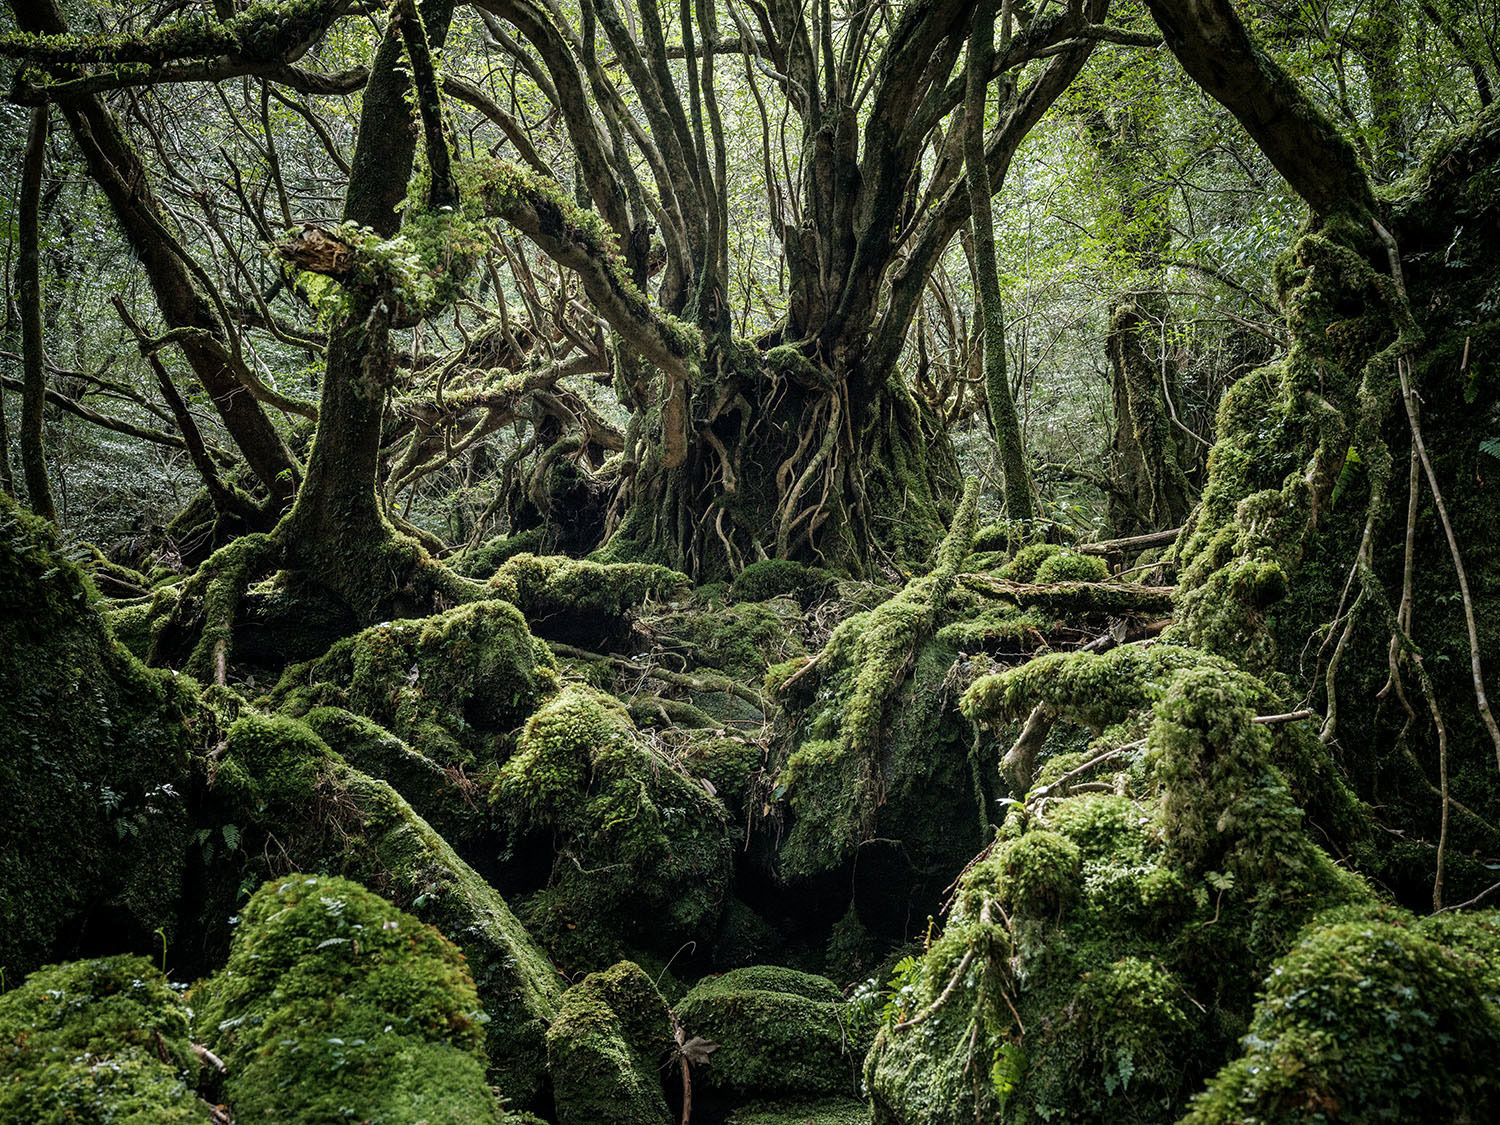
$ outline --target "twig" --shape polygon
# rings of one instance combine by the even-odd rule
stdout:
[[[1281,714],[1257,716],[1252,717],[1252,723],[1266,725],[1293,722],[1317,718],[1319,713],[1308,709]]]

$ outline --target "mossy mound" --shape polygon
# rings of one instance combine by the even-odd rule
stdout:
[[[806,607],[830,595],[837,583],[837,576],[827,570],[784,559],[766,559],[747,565],[734,579],[730,586],[729,594],[732,601],[740,603],[763,602],[777,597],[790,596]]]
[[[1046,556],[1036,570],[1034,581],[1038,583],[1048,583],[1073,581],[1092,582],[1106,581],[1109,576],[1108,568],[1103,559],[1097,557],[1064,550]]]
[[[706,1063],[693,1068],[694,1088],[726,1099],[763,1098],[789,1094],[804,1097],[857,1094],[859,1068],[869,1041],[851,1019],[841,991],[827,979],[770,965],[737,969],[702,982],[675,1006],[675,1015],[686,1033],[719,1044]]]
[[[501,1121],[500,1106],[485,1080],[483,1010],[458,948],[433,929],[353,882],[339,878],[294,875],[264,885],[245,905],[226,967],[192,993],[200,1026],[226,1067],[225,1096],[240,1118],[258,1121],[361,1121],[376,1125],[464,1125]]]
[[[536,553],[542,548],[543,528],[536,527],[515,534],[492,537],[474,550],[461,555],[456,560],[448,560],[455,570],[466,577],[482,580],[491,578],[503,563],[522,553]]]
[[[784,703],[773,788],[791,815],[777,859],[782,877],[795,883],[851,884],[861,921],[895,941],[905,936],[906,921],[936,909],[941,892],[985,840],[991,794],[974,758],[972,732],[953,706],[966,679],[956,644],[935,634],[944,623],[976,613],[981,598],[955,584],[973,529],[977,492],[971,488],[940,551],[937,567],[870,611],[853,614],[838,625],[812,665],[780,664],[769,671],[765,686]],[[849,900],[826,899],[829,925],[843,913]]]
[[[317,706],[337,706],[371,718],[419,752],[444,765],[466,765],[504,755],[506,738],[556,687],[556,663],[546,645],[534,638],[519,611],[506,600],[471,603],[432,617],[379,624],[335,645],[327,654],[308,664],[289,668],[270,700],[293,715]]]
[[[869,1125],[871,1118],[870,1106],[862,1101],[844,1098],[830,1098],[805,1101],[758,1103],[736,1109],[726,1120],[725,1125]]]
[[[998,572],[1001,578],[1016,582],[1034,582],[1042,565],[1051,559],[1063,553],[1064,549],[1056,544],[1046,543],[1035,543],[1021,548]]]
[[[61,553],[51,527],[0,495],[0,785],[7,795],[8,811],[0,825],[0,964],[15,978],[48,960],[88,951],[153,948],[157,927],[175,936],[191,827],[188,810],[191,751],[205,724],[191,684],[146,668],[110,635],[96,606],[98,596],[80,570]]]
[[[1225,1067],[1194,1104],[1183,1125],[1221,1125],[1249,1121],[1280,1125],[1311,1121],[1413,1121],[1484,1122],[1500,1118],[1500,1072],[1494,1064],[1500,1048],[1500,1011],[1493,991],[1476,992],[1472,956],[1492,966],[1499,951],[1491,933],[1488,948],[1452,949],[1422,934],[1416,926],[1371,917],[1309,926],[1292,950],[1272,967],[1243,1045],[1246,1052]]]
[[[540,556],[524,553],[508,558],[488,581],[493,594],[517,606],[540,635],[593,649],[604,647],[620,631],[625,613],[651,598],[663,599],[685,594],[691,583],[687,576],[666,567],[636,562],[603,563],[558,556]]]
[[[866,1073],[880,1125],[934,1125],[976,1117],[996,1121],[1159,1122],[1176,1118],[1244,1031],[1255,1005],[1254,986],[1318,910],[1373,903],[1369,886],[1337,865],[1315,844],[1276,764],[1275,733],[1251,720],[1265,687],[1201,654],[1162,649],[1048,658],[976,682],[964,700],[969,713],[993,719],[1025,712],[1042,700],[1063,717],[1105,731],[1088,750],[1046,765],[1024,804],[1013,805],[998,841],[964,876],[946,926],[925,956],[900,967]]]
[[[559,1125],[665,1125],[671,1118],[663,1091],[663,1074],[674,1047],[670,1011],[650,978],[632,962],[623,962],[590,975],[563,995],[557,1017],[547,1033],[548,1058]]]
[[[519,844],[529,834],[547,833],[556,852],[549,885],[526,901],[522,912],[529,927],[565,967],[584,968],[611,962],[632,946],[671,955],[683,941],[710,939],[728,893],[732,867],[725,807],[638,734],[624,707],[614,698],[582,685],[569,685],[526,723],[516,753],[502,765],[491,796],[497,811],[511,826]]]
[[[23,1125],[179,1125],[211,1121],[209,1106],[193,1093],[199,1066],[189,1037],[189,1013],[179,995],[144,957],[119,956],[45,967],[29,976],[21,985],[0,996],[0,1121]]]
[[[225,870],[213,887],[207,913],[210,920],[232,913],[240,881],[278,875],[290,870],[334,872],[355,879],[449,936],[464,952],[488,1020],[483,1032],[492,1076],[513,1103],[524,1106],[541,1090],[545,1061],[543,1035],[561,992],[556,972],[496,890],[463,861],[390,785],[349,767],[307,725],[284,716],[267,716],[247,709],[227,730],[204,815],[241,827],[246,871]]]

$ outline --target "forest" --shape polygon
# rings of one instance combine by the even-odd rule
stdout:
[[[1500,17],[1495,0],[447,0],[443,0],[11,0],[0,12],[0,211],[5,301],[0,354],[0,1125],[491,1125],[1261,1125],[1500,1121],[1500,725],[1487,692],[1500,676]]]

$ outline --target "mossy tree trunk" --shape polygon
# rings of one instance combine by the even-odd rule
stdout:
[[[994,11],[987,3],[976,7],[967,49],[963,130],[964,165],[968,176],[973,229],[974,261],[978,299],[977,315],[982,322],[984,382],[988,419],[1002,469],[1006,517],[1016,521],[1029,521],[1033,514],[1032,488],[1026,462],[1021,429],[1007,368],[1004,313],[997,270],[994,224],[988,168],[983,154],[989,75],[993,63],[995,26]],[[1004,46],[1008,46],[1011,36],[1008,7],[1001,33]]]
[[[45,395],[45,381],[42,330],[39,235],[39,202],[49,111],[45,106],[33,110],[23,161],[19,210],[19,249],[17,269],[17,284],[23,343],[23,399],[21,433],[21,455],[29,505],[34,512],[55,524],[57,518],[48,480],[43,442]]]
[[[1121,212],[1116,253],[1132,276],[1130,286],[1110,299],[1106,340],[1113,411],[1109,500],[1109,521],[1117,534],[1124,536],[1181,526],[1195,499],[1185,471],[1191,463],[1181,435],[1174,430],[1172,398],[1180,391],[1179,372],[1166,347],[1173,314],[1161,270],[1170,235],[1166,197],[1152,186],[1138,165],[1143,134],[1150,127],[1139,104],[1127,104],[1109,112],[1093,111],[1086,126],[1101,163],[1102,175]]]
[[[401,538],[382,509],[379,493],[383,417],[396,374],[390,335],[398,301],[387,291],[351,287],[346,307],[331,327],[316,432],[303,483],[290,513],[275,533],[291,561],[345,600],[361,619],[373,620],[400,603],[431,608],[432,582],[448,586],[417,544]],[[410,32],[432,49],[441,49],[452,17],[452,0],[429,0],[420,10],[396,8],[377,49],[365,89],[343,213],[343,221],[390,238],[401,229],[401,210],[412,176],[419,132],[411,96],[411,65],[404,45],[403,20],[417,24]]]

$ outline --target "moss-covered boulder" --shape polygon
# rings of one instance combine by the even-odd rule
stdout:
[[[603,563],[558,556],[543,556],[521,553],[507,559],[488,581],[494,596],[507,600],[519,608],[537,632],[546,637],[597,650],[620,638],[626,613],[650,598],[662,599],[686,593],[691,581],[679,572],[655,564],[631,562]]]
[[[871,1118],[870,1106],[862,1101],[849,1098],[825,1098],[803,1101],[769,1102],[755,1103],[738,1108],[726,1119],[725,1125],[869,1125]]]
[[[666,1070],[674,1048],[671,1017],[666,1004],[650,978],[632,962],[621,962],[606,970],[592,973],[565,993],[547,1037],[549,1065],[559,1125],[665,1125],[672,1120],[663,1091],[663,1074],[675,1076],[675,1070]]]
[[[686,940],[710,940],[729,891],[732,859],[725,808],[703,786],[654,749],[635,729],[624,707],[616,699],[583,685],[569,685],[527,722],[516,752],[501,768],[491,796],[497,811],[514,829],[519,847],[541,835],[555,851],[551,881],[524,904],[523,915],[530,928],[566,969],[586,968],[615,960],[633,946],[670,955]]]
[[[955,1120],[1150,1123],[1174,1120],[1243,1035],[1255,1004],[1254,987],[1318,910],[1371,905],[1373,892],[1319,848],[1277,764],[1279,741],[1292,736],[1252,722],[1265,687],[1201,653],[1161,646],[1156,650],[1048,658],[975,682],[963,704],[978,719],[1024,714],[1043,701],[1059,719],[1102,731],[1090,747],[1044,763],[1034,786],[1011,810],[998,839],[965,873],[943,932],[922,958],[900,965],[866,1071],[878,1125],[942,1125]]]
[[[545,1066],[544,1032],[562,992],[555,970],[499,895],[390,785],[350,767],[307,725],[284,716],[268,716],[248,709],[227,729],[203,815],[241,827],[245,869],[224,871],[210,887],[209,920],[232,913],[240,883],[294,870],[335,872],[354,879],[442,932],[462,949],[488,1019],[483,1035],[492,1077],[514,1104],[527,1105],[542,1089]]]
[[[289,668],[270,700],[294,715],[318,706],[337,706],[367,717],[404,740],[409,746],[445,766],[461,766],[502,756],[509,750],[506,738],[556,687],[556,663],[546,645],[534,638],[520,612],[506,600],[474,602],[425,619],[394,621],[372,627],[335,645],[317,661]]]
[[[0,1121],[12,1125],[186,1125],[211,1122],[209,1106],[194,1093],[199,1066],[189,1036],[189,1013],[180,996],[146,958],[136,956],[115,957],[48,966],[0,997]]]
[[[701,981],[673,1010],[686,1034],[719,1044],[706,1063],[693,1068],[694,1087],[723,1099],[741,1100],[788,1095],[807,1097],[857,1094],[861,1064],[869,1041],[852,1018],[839,988],[828,980],[786,968],[755,965]]]
[[[264,885],[244,907],[226,967],[192,993],[201,1029],[226,1066],[225,1095],[238,1117],[247,1121],[361,1121],[376,1125],[474,1125],[501,1120],[500,1105],[485,1081],[483,1010],[458,948],[436,931],[355,883],[340,878],[294,875]]]
[[[804,606],[809,606],[831,594],[838,579],[836,575],[825,569],[811,566],[785,559],[765,559],[747,565],[734,579],[730,586],[729,595],[734,602],[746,603],[763,602],[777,597],[791,596]]]
[[[1409,919],[1366,917],[1310,925],[1293,949],[1272,967],[1243,1045],[1244,1053],[1224,1068],[1194,1104],[1182,1125],[1226,1125],[1249,1121],[1278,1125],[1315,1121],[1403,1122],[1408,1121],[1484,1122],[1500,1119],[1500,1012],[1493,990],[1477,989],[1471,958],[1493,966],[1500,951],[1492,932],[1477,946],[1451,948],[1422,934]],[[1452,929],[1445,937],[1475,937]]]
[[[1090,582],[1106,580],[1109,576],[1108,568],[1103,559],[1098,557],[1065,550],[1060,550],[1045,557],[1036,570],[1034,581],[1038,583],[1046,583],[1079,581]]]
[[[187,682],[146,668],[111,636],[98,610],[97,594],[82,573],[59,549],[52,528],[0,495],[0,787],[6,795],[7,813],[0,821],[0,962],[13,981],[45,961],[101,948],[150,950],[158,927],[174,937],[192,827],[188,815],[191,752],[204,726],[195,692]]]

